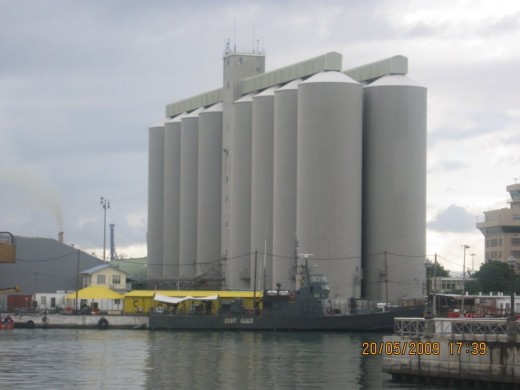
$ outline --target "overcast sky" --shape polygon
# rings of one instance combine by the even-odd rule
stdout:
[[[266,49],[268,71],[332,51],[342,53],[344,70],[399,54],[409,58],[409,76],[428,88],[428,212],[427,255],[438,253],[445,268],[462,271],[463,244],[469,245],[467,261],[471,267],[470,253],[475,253],[475,267],[484,261],[484,239],[474,225],[484,210],[508,207],[506,187],[520,177],[520,1],[482,1],[437,0],[433,2],[396,0],[256,1],[144,1],[0,0],[0,229],[17,235],[57,238],[58,231],[65,231],[65,242],[101,256],[103,243],[103,210],[99,202],[100,195],[110,200],[107,221],[116,225],[116,249],[120,255],[146,256],[148,127],[164,119],[165,105],[222,86],[222,55],[227,38],[246,49],[259,44]]]

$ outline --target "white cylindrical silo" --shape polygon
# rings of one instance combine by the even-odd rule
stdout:
[[[149,158],[148,165],[148,221],[147,244],[147,278],[154,279],[162,278],[163,262],[163,214],[164,206],[163,202],[164,198],[164,134],[165,128],[164,123],[149,127],[149,150],[148,154]]]
[[[179,259],[179,278],[184,279],[189,279],[193,278],[196,266],[197,256],[197,235],[198,181],[198,133],[199,113],[204,109],[200,108],[185,116],[181,119],[180,182],[180,204]]]
[[[257,279],[256,288],[273,288],[272,279],[272,245],[273,233],[272,229],[273,221],[273,163],[274,93],[277,87],[271,87],[253,97],[252,114],[252,159],[251,182],[251,250],[262,253],[258,256],[253,253],[251,257],[251,277],[253,288],[255,275]]]
[[[222,185],[222,127],[223,103],[217,103],[199,114],[198,191],[197,248],[197,261],[199,265],[196,270],[196,275],[208,268],[219,269],[221,256],[221,225],[222,205],[221,201]],[[207,262],[215,262],[210,264]]]
[[[361,85],[344,74],[336,72],[321,72],[299,84],[298,104],[297,207],[297,232],[301,253],[314,254],[310,259],[310,265],[317,265],[316,273],[325,274],[329,281],[331,299],[339,299],[351,297],[359,297],[361,288],[361,254],[362,118],[362,103],[363,95]]]
[[[185,114],[181,114],[170,120],[165,123],[164,148],[164,203],[163,226],[163,277],[169,279],[174,279],[179,277],[179,229],[180,207],[180,164],[181,120]]]
[[[226,282],[226,288],[233,289],[250,289],[251,215],[251,161],[252,139],[252,95],[246,95],[232,104],[232,123],[230,133],[231,137],[229,154],[230,158],[230,196],[229,251],[227,258],[224,263]]]
[[[297,157],[297,117],[298,85],[302,80],[295,80],[275,91],[274,108],[274,144],[273,167],[273,274],[272,282],[274,286],[280,282],[285,289],[295,289],[295,257],[296,241]]]
[[[363,200],[364,204],[363,217],[363,259],[365,267],[366,297],[398,304],[401,297],[415,298],[422,296],[422,287],[425,276],[424,264],[426,248],[426,114],[427,90],[403,75],[393,75],[383,77],[364,88],[364,133]]]

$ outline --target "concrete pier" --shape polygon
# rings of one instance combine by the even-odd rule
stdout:
[[[418,383],[425,383],[454,386],[477,386],[481,388],[498,385],[502,388],[520,388],[520,355],[519,322],[502,319],[478,319],[456,318],[428,319],[420,318],[397,318],[395,322],[394,335],[384,337],[381,343],[364,344],[364,353],[370,355],[383,355],[383,371],[391,374],[394,381]]]

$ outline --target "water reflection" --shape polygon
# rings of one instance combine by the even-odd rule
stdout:
[[[104,332],[88,330],[16,330],[0,332],[0,340],[2,348],[0,355],[0,388],[27,389],[130,389],[144,388],[145,376],[141,368],[148,349],[148,334],[144,332],[110,331]]]
[[[350,388],[355,389],[412,388],[389,382],[390,376],[381,372],[381,357],[361,357],[361,342],[369,339],[377,342],[383,336],[375,334],[263,332],[158,332],[118,330],[16,330],[0,332],[0,388],[31,389],[197,389],[207,388],[216,389],[293,389]]]
[[[255,389],[272,388],[346,388],[380,388],[383,375],[380,371],[381,361],[377,358],[370,361],[361,357],[360,346],[364,336],[357,334],[323,333],[238,332],[179,332],[175,333],[157,332],[151,334],[151,348],[147,365],[149,375],[146,382],[148,389],[172,387],[191,388],[245,388]]]

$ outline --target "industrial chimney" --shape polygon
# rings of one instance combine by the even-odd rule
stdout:
[[[110,261],[114,261],[116,257],[115,244],[115,234],[114,236],[115,228],[115,224],[111,224],[109,225],[110,229]]]

